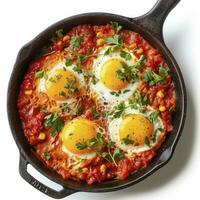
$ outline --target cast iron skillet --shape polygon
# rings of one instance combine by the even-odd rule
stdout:
[[[180,136],[183,126],[186,113],[186,93],[183,79],[179,68],[174,58],[164,43],[162,31],[164,21],[168,14],[176,4],[181,0],[158,0],[155,6],[146,14],[140,17],[134,18],[129,18],[113,14],[105,13],[90,13],[73,16],[58,22],[48,28],[27,44],[20,50],[16,60],[10,80],[8,89],[7,104],[8,117],[12,133],[20,152],[20,158],[19,171],[22,177],[29,183],[41,192],[54,198],[62,198],[78,191],[97,192],[105,192],[117,190],[133,185],[144,179],[163,166],[169,161],[174,151],[177,142]],[[174,130],[170,133],[168,137],[157,153],[156,157],[147,168],[133,174],[123,181],[115,180],[111,180],[104,182],[95,184],[90,186],[85,183],[71,180],[63,180],[60,175],[45,166],[41,160],[37,156],[29,144],[24,136],[21,123],[18,112],[17,105],[17,100],[23,78],[31,61],[33,61],[39,49],[41,49],[58,29],[63,28],[66,32],[71,29],[71,28],[80,24],[105,24],[111,21],[117,21],[126,29],[132,30],[139,33],[162,54],[168,65],[171,71],[175,85],[175,89],[177,97],[177,107],[173,122]],[[27,172],[27,165],[30,164],[35,167],[38,171],[51,180],[63,186],[63,189],[59,191],[52,189],[41,183],[33,177]]]

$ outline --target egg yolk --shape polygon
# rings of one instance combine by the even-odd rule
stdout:
[[[86,148],[81,150],[77,148],[77,143],[81,143],[86,142],[87,144],[89,140],[95,137],[96,137],[96,124],[91,121],[86,119],[80,118],[82,119],[75,119],[67,123],[64,127],[61,134],[61,138],[63,142],[64,147],[71,152],[75,154],[80,154],[78,155],[84,154],[89,152],[91,151]]]
[[[69,70],[57,69],[58,70],[54,70],[48,74],[48,80],[46,80],[45,84],[47,95],[56,100],[63,101],[61,100],[65,100],[71,96],[75,95],[79,85],[78,81],[75,74]],[[66,83],[68,87],[66,89]]]
[[[123,142],[125,138],[132,140],[134,146],[135,145],[144,145],[145,143],[146,138],[151,139],[154,129],[153,125],[149,119],[144,115],[140,114],[130,114],[132,115],[127,115],[123,120],[120,125],[119,130],[120,141],[122,141]]]
[[[100,74],[100,79],[103,84],[108,88],[112,90],[120,90],[126,87],[128,83],[127,81],[124,81],[119,78],[117,74],[117,71],[122,69],[123,65],[123,61],[119,59],[111,59],[104,63],[104,65],[102,67]]]

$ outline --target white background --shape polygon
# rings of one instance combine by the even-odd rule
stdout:
[[[200,147],[199,143],[200,139],[200,108],[199,104],[200,96],[200,66],[199,62],[200,48],[200,21],[199,23],[200,15],[198,1],[190,0],[182,0],[176,8],[171,12],[166,21],[164,27],[164,35],[165,41],[179,64],[185,79],[188,95],[188,110],[186,122],[184,130],[174,155],[170,163],[142,182],[129,188],[115,192],[98,194],[90,193],[77,193],[65,198],[73,200],[82,198],[81,200],[88,199],[99,200],[108,199],[113,200],[124,199],[150,199],[154,200],[175,199],[189,199],[194,195],[199,197],[200,163]],[[8,81],[17,53],[21,46],[26,43],[51,24],[66,17],[76,14],[95,11],[110,12],[127,16],[134,17],[145,13],[153,6],[156,0],[125,0],[121,1],[113,0],[59,0],[55,1],[43,0],[20,0],[16,1],[7,0],[5,1],[1,0],[0,3],[0,127],[0,192],[0,199],[36,199],[45,200],[51,198],[44,195],[25,182],[20,176],[18,172],[19,153],[11,134],[7,120],[6,107],[6,96]],[[37,178],[47,184],[57,188],[59,188],[36,172],[30,169]]]

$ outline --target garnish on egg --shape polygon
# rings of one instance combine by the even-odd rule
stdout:
[[[66,99],[71,96],[74,92],[78,92],[78,88],[79,84],[75,74],[72,71],[60,69],[56,69],[58,70],[53,70],[53,71],[49,73],[49,77],[46,81],[45,83],[47,95],[56,100],[60,100],[61,101]]]
[[[135,143],[139,143],[139,145],[144,145],[145,143],[146,138],[152,138],[154,130],[153,124],[150,121],[145,115],[139,114],[132,114],[125,116],[123,120],[120,125],[119,130],[119,136],[121,141],[124,141],[124,138],[126,138],[125,142],[126,141],[127,143],[127,139],[128,139],[135,142]]]
[[[117,72],[121,70],[123,68],[124,64],[124,62],[118,59],[111,59],[104,63],[104,65],[102,67],[100,76],[100,80],[103,82],[106,87],[112,90],[120,90],[124,88],[128,85],[128,82],[126,80],[122,80],[117,74]]]

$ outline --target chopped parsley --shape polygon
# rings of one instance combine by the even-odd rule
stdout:
[[[70,108],[68,103],[63,103],[61,106],[61,111],[64,112],[70,112]]]
[[[129,105],[131,108],[138,109],[142,112],[144,112],[146,109],[147,104],[148,106],[148,100],[147,96],[142,96],[139,90],[136,90],[133,94],[133,98],[129,99]]]
[[[126,59],[127,60],[131,60],[132,57],[130,53],[125,51],[121,51],[120,55],[121,57]]]
[[[120,89],[118,92],[111,91],[110,94],[116,96],[116,97],[120,96],[122,92],[121,91]]]
[[[66,85],[65,83],[64,88],[68,89],[68,94],[71,94],[79,92],[79,91],[77,87],[75,87],[76,83],[76,79],[68,79]]]
[[[60,91],[62,92],[59,92],[59,96],[66,97],[66,93],[64,91]]]
[[[76,48],[80,48],[81,46],[81,44],[83,41],[84,40],[82,36],[78,35],[75,35],[71,37],[69,49],[74,50]]]
[[[158,72],[158,74],[153,71],[150,68],[146,69],[142,76],[144,81],[149,83],[150,86],[151,84],[151,86],[156,84],[159,83],[165,84],[166,82],[166,78],[168,74],[168,72],[167,68],[166,68],[162,66],[160,66]]]
[[[145,56],[143,55],[141,55],[139,59],[136,63],[137,66],[140,67],[145,67],[147,61]]]
[[[87,148],[88,146],[86,142],[87,141],[84,141],[76,143],[76,146],[78,150],[82,150]]]
[[[105,38],[105,42],[108,44],[117,45],[122,45],[122,37],[119,35],[113,35],[115,36]]]
[[[94,117],[96,119],[100,117],[100,113],[98,111],[97,113],[96,107],[92,107],[92,109],[91,110]]]
[[[48,79],[48,75],[47,74],[44,70],[39,70],[41,71],[38,71],[35,73],[35,77],[38,78],[42,78],[45,77],[43,78]]]
[[[113,110],[108,114],[111,115],[113,119],[115,118],[119,118],[125,114],[125,111],[126,107],[124,102],[121,102],[121,103],[115,106],[114,106]]]
[[[65,66],[67,67],[72,65],[73,60],[71,59],[66,59],[65,62]]]
[[[134,143],[134,141],[130,139],[130,135],[127,135],[126,137],[122,139],[122,140],[125,145],[129,145]]]
[[[125,63],[122,63],[122,69],[118,70],[116,73],[119,79],[122,79],[120,80],[130,82],[132,80],[134,80],[138,78],[138,75],[139,69],[134,66],[129,66]]]
[[[90,79],[91,77],[91,82],[95,85],[99,80],[93,73],[91,70],[85,70],[84,69],[83,74],[86,79]]]
[[[57,37],[60,38],[62,38],[64,35],[63,31],[64,33],[63,29],[60,29],[55,32]]]
[[[145,139],[145,144],[149,147],[151,147],[149,138],[146,136]]]
[[[79,115],[82,111],[83,110],[82,105],[79,101],[78,104],[77,104],[75,112],[74,111],[73,115]]]
[[[97,133],[96,137],[92,138],[88,141],[84,141],[76,143],[76,145],[77,149],[81,150],[86,149],[92,149],[94,150],[104,158],[109,161],[113,161],[116,166],[117,166],[117,164],[116,162],[124,158],[124,154],[122,150],[118,148],[113,148],[115,147],[115,143],[111,141],[110,142],[106,142],[105,138],[101,133]],[[105,149],[102,147],[106,147]]]
[[[116,32],[117,34],[122,28],[121,24],[120,26],[118,22],[112,22],[112,25]]]
[[[149,116],[149,118],[152,123],[155,122],[157,121],[155,120],[157,120],[159,115],[159,111],[156,111],[152,112]]]
[[[51,159],[51,155],[48,150],[45,150],[44,152],[44,156],[46,160],[50,160]]]
[[[47,113],[49,112],[46,108],[42,108],[41,107],[40,112]]]
[[[58,131],[59,133],[62,129],[64,125],[64,121],[60,116],[59,118],[59,113],[57,112],[53,112],[55,113],[52,113],[48,115],[44,118],[44,123],[45,127],[51,127],[52,131],[51,129],[51,134],[53,138],[57,133]]]
[[[152,140],[155,144],[157,138],[158,132],[163,132],[165,130],[163,128],[159,128],[155,130],[153,136]]]

